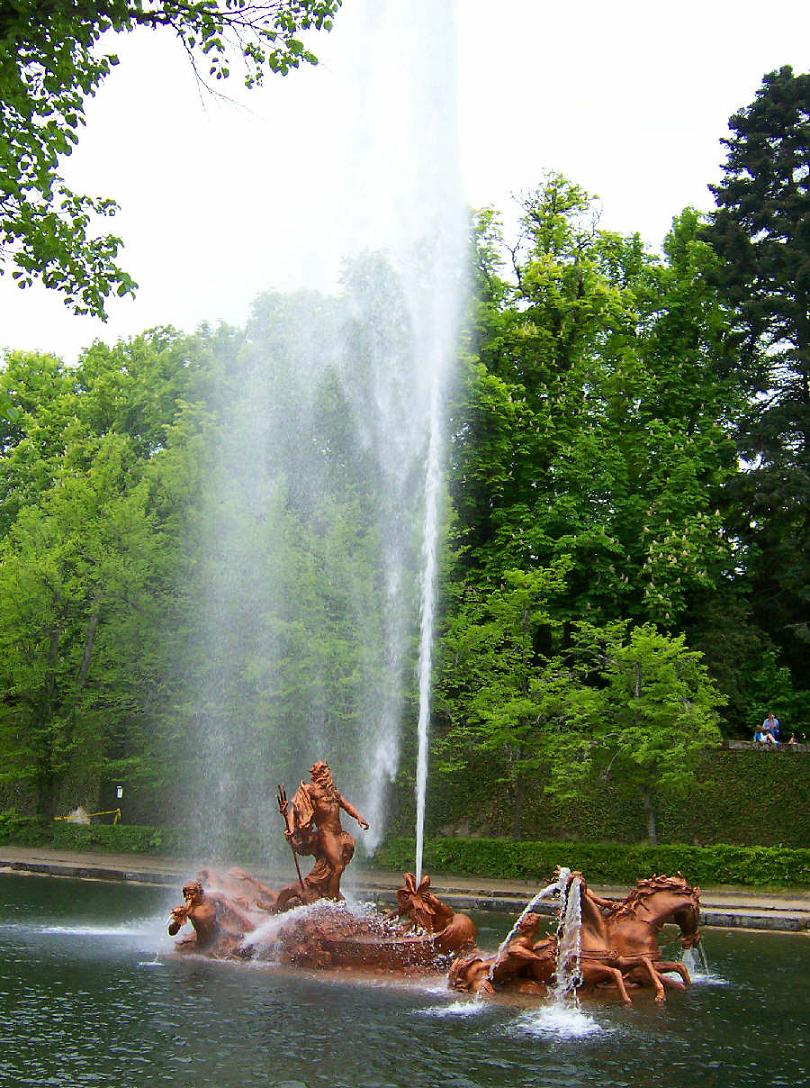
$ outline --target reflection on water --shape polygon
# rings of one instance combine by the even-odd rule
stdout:
[[[711,974],[729,985],[698,984],[684,994],[672,993],[665,1008],[655,1007],[649,991],[634,994],[634,1006],[624,1010],[611,995],[583,1002],[580,1010],[525,1009],[506,1002],[486,1003],[450,995],[438,981],[427,986],[352,985],[341,979],[279,973],[267,968],[172,957],[164,925],[177,892],[133,886],[0,876],[0,1013],[3,1030],[0,1064],[0,1085],[70,1088],[138,1088],[155,1085],[275,1088],[506,1088],[575,1088],[596,1083],[602,1088],[810,1088],[801,1050],[803,1027],[810,1013],[810,944],[806,937],[709,931],[706,937]],[[494,948],[509,924],[506,918],[500,931],[486,936]]]

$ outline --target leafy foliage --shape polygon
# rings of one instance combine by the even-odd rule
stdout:
[[[546,823],[583,838],[603,827],[616,838],[649,836],[774,841],[773,820],[758,828],[713,796],[706,760],[724,728],[744,734],[772,708],[788,730],[806,728],[807,694],[795,646],[802,638],[797,602],[770,616],[768,593],[803,572],[801,516],[788,475],[780,507],[762,533],[746,489],[776,477],[776,457],[740,467],[737,442],[763,406],[757,368],[779,351],[764,316],[745,352],[740,340],[748,312],[721,283],[725,268],[690,208],[675,219],[660,254],[647,251],[639,239],[599,230],[596,203],[578,186],[552,174],[524,202],[520,237],[507,245],[494,211],[480,215],[472,236],[474,337],[466,346],[452,413],[445,592],[435,700],[434,761],[446,774],[438,789],[445,822],[519,837]],[[127,781],[127,819],[172,824],[212,810],[203,769],[224,721],[239,734],[241,752],[219,751],[236,785],[224,824],[249,838],[255,806],[264,804],[270,751],[278,777],[298,773],[309,736],[318,733],[348,788],[367,720],[404,714],[398,679],[411,671],[413,645],[385,656],[394,598],[400,615],[415,606],[411,585],[393,586],[378,558],[384,548],[414,555],[412,479],[384,488],[378,454],[399,458],[375,406],[383,337],[397,348],[405,326],[394,282],[376,257],[368,257],[345,277],[351,317],[346,358],[315,375],[309,364],[314,330],[335,331],[340,305],[311,292],[259,299],[247,330],[205,329],[195,338],[160,329],[111,348],[96,343],[70,368],[51,356],[11,352],[0,375],[0,398],[10,406],[0,425],[0,790],[3,806],[46,818],[79,802],[105,809],[114,777]],[[680,808],[700,804],[707,826],[695,829]],[[791,438],[779,464],[801,465],[800,446]],[[766,790],[791,807],[778,774]],[[405,392],[390,410],[415,411]],[[458,790],[466,812],[448,800]]]
[[[584,871],[595,882],[631,884],[651,873],[681,871],[692,883],[705,885],[720,884],[806,886],[810,883],[810,850],[778,847],[739,847],[722,845],[706,847],[675,845],[652,847],[573,842],[510,842],[488,839],[435,839],[425,841],[425,866],[435,873],[445,872],[508,879],[528,880],[538,884],[550,878],[557,866],[563,865]],[[411,839],[393,838],[387,840],[372,862],[376,867],[400,870],[412,864],[414,845]]]
[[[493,579],[503,570],[548,565],[561,558],[570,564],[568,600],[558,608],[560,619],[610,620],[626,616],[672,628],[684,622],[695,598],[716,585],[733,560],[714,511],[722,484],[735,472],[734,445],[725,427],[739,400],[727,371],[728,325],[721,305],[703,275],[713,259],[709,247],[697,238],[698,217],[689,210],[674,223],[663,262],[644,252],[638,237],[624,238],[595,229],[593,204],[582,190],[554,174],[524,204],[523,232],[516,246],[506,248],[514,268],[514,281],[498,279],[496,259],[499,234],[490,216],[479,227],[480,299],[477,306],[479,357],[468,364],[454,445],[452,493],[458,516],[457,545],[462,573]]]
[[[648,816],[649,841],[656,842],[656,805],[659,795],[684,794],[696,783],[695,772],[702,752],[720,741],[717,708],[724,701],[713,686],[698,653],[686,649],[684,637],[669,638],[648,624],[628,630],[628,623],[618,621],[601,628],[577,624],[568,649],[555,655],[536,655],[533,637],[538,622],[525,601],[520,612],[509,614],[505,628],[491,621],[475,624],[464,623],[463,639],[448,637],[450,654],[455,651],[454,670],[445,669],[444,686],[450,697],[451,726],[444,739],[444,747],[471,756],[478,752],[501,750],[514,770],[510,777],[514,786],[540,768],[550,768],[551,777],[546,789],[567,799],[575,797],[594,770],[594,761],[636,788]],[[466,762],[445,763],[444,771],[455,772]],[[520,838],[520,825],[516,821],[512,834]],[[463,700],[464,681],[472,695]],[[491,611],[499,617],[498,598]],[[467,654],[458,654],[459,646],[466,646]]]
[[[158,449],[160,433],[165,443],[165,419],[150,418],[148,407],[164,394],[157,376],[170,370],[175,389],[165,403],[181,416],[180,391],[189,387],[194,373],[176,336],[167,332],[146,337],[118,349],[92,348],[79,368],[71,371],[50,357],[12,355],[0,379],[16,410],[16,422],[6,431],[0,469],[0,522],[6,531],[0,544],[0,642],[5,650],[0,668],[4,698],[0,706],[0,740],[4,753],[2,782],[28,783],[40,814],[48,818],[57,808],[61,783],[70,782],[80,799],[93,798],[108,760],[131,752],[163,664],[158,631],[172,585],[174,552],[167,544],[163,511],[158,505],[160,477],[173,458]],[[143,770],[147,762],[141,740],[136,761]],[[128,733],[126,753],[119,750],[121,732]]]
[[[34,816],[21,814],[14,809],[8,809],[0,812],[0,842],[17,844],[23,846],[38,846],[47,842],[50,837],[50,829]]]
[[[113,199],[74,194],[59,172],[60,163],[77,145],[87,97],[93,96],[119,58],[103,50],[107,35],[144,28],[171,30],[182,44],[200,81],[227,79],[233,54],[242,58],[246,86],[261,84],[265,69],[283,75],[300,64],[317,62],[298,35],[310,29],[328,29],[341,0],[278,0],[255,3],[245,0],[112,0],[100,5],[77,4],[67,0],[13,0],[0,10],[0,275],[7,270],[23,289],[39,278],[45,286],[62,292],[72,311],[104,317],[107,297],[133,295],[137,284],[116,262],[122,239],[113,234],[94,234],[95,218],[110,218],[118,209]]]
[[[646,813],[649,841],[657,842],[656,798],[663,794],[685,795],[696,783],[696,770],[702,751],[720,742],[718,707],[724,701],[711,682],[699,653],[687,650],[684,637],[672,638],[662,635],[649,623],[629,630],[626,623],[617,623],[600,630],[583,625],[576,630],[568,661],[557,664],[557,675],[585,677],[596,683],[587,702],[558,685],[550,696],[556,705],[558,730],[548,756],[552,769],[551,790],[569,795],[591,770],[595,752],[599,750],[610,758],[603,775],[617,774],[637,788]]]
[[[810,361],[810,74],[795,75],[789,66],[767,74],[753,102],[732,116],[722,181],[713,188],[718,207],[704,233],[721,259],[713,277],[733,313],[741,361],[741,384],[751,401],[738,426],[738,449],[748,471],[737,475],[729,488],[729,524],[745,552],[756,622],[781,651],[794,675],[806,674],[810,661],[810,629],[807,618],[810,601]]]

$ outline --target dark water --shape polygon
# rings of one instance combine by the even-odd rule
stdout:
[[[235,1087],[468,1088],[596,1086],[746,1088],[810,1086],[806,1049],[810,1011],[810,941],[805,937],[708,931],[705,941],[715,981],[697,983],[687,994],[671,994],[666,1008],[655,1007],[648,992],[636,993],[634,1007],[625,1010],[608,998],[583,1004],[583,1012],[549,1024],[547,1014],[453,999],[439,983],[433,988],[358,985],[281,974],[248,966],[166,958],[172,943],[164,936],[167,908],[177,896],[159,889],[3,875],[0,879],[0,1085],[126,1088],[163,1084]],[[485,916],[483,943],[496,944],[501,933],[492,916]]]

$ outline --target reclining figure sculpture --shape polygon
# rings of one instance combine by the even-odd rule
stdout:
[[[489,995],[505,989],[523,993],[545,994],[547,985],[554,976],[556,944],[555,938],[537,939],[541,920],[540,915],[530,911],[518,922],[516,935],[494,956],[487,956],[475,951],[454,961],[447,976],[450,989]]]
[[[246,933],[255,929],[253,922],[239,905],[220,892],[206,891],[199,879],[184,884],[182,891],[184,903],[172,909],[168,930],[169,935],[175,936],[184,924],[191,923],[195,934],[178,941],[176,947],[184,951],[202,952],[215,958],[223,958],[236,954]]]

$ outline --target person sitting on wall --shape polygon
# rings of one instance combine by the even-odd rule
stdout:
[[[769,712],[762,724],[763,730],[769,734],[771,739],[772,743],[778,744],[780,740],[780,720],[774,716],[773,712]]]

